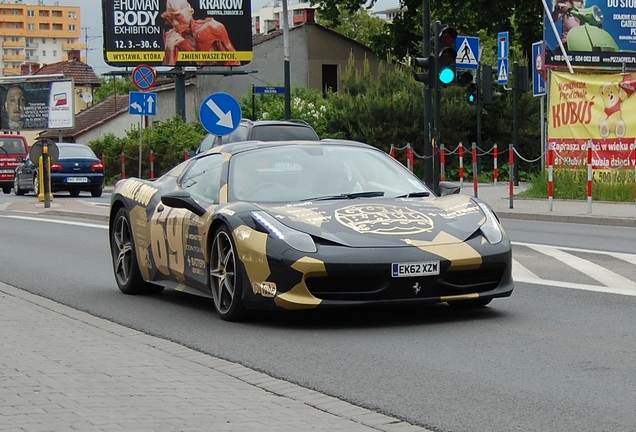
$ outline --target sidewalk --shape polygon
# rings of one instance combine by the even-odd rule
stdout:
[[[305,431],[356,432],[426,432],[426,429],[345,402],[250,369],[108,321],[13,287],[0,283],[0,337],[4,344],[0,356],[0,431],[136,431],[216,431],[258,432],[262,431],[293,432]]]
[[[500,218],[532,220],[539,221],[562,222],[629,227],[636,227],[636,203],[618,203],[593,201],[591,205],[591,213],[587,201],[553,200],[551,211],[548,199],[530,199],[520,198],[515,195],[525,190],[527,186],[524,182],[513,188],[513,198],[511,203],[509,183],[487,184],[478,184],[477,194],[472,183],[468,184],[464,182],[461,193],[477,197],[489,204]]]

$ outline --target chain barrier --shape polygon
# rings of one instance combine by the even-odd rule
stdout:
[[[122,151],[118,156],[107,157],[104,153],[101,157],[101,162],[104,167],[104,171],[106,171],[106,167],[110,166],[109,161],[113,164],[119,164],[121,177],[122,179],[126,179],[126,165],[140,161],[138,156],[130,156]],[[149,152],[148,156],[150,180],[155,179],[155,158],[165,156],[165,154],[160,153],[156,153],[151,149]],[[184,150],[183,157],[184,161],[189,159],[189,154],[187,150]]]

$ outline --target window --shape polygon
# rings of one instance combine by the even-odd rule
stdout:
[[[190,193],[196,199],[201,199],[215,203],[219,202],[219,194],[223,161],[223,156],[219,154],[213,154],[193,161],[193,165],[188,170],[180,182],[182,188]]]
[[[46,50],[42,50],[42,56],[45,57],[46,55]]]
[[[77,18],[76,17],[76,15],[75,11],[69,11],[68,14],[68,18],[73,19]]]
[[[35,24],[31,23],[29,24],[28,25],[28,30],[35,30]]]
[[[29,17],[33,17],[35,16],[35,12],[32,10],[28,10],[27,12],[27,16]]]
[[[74,31],[76,30],[76,26],[74,24],[70,24],[69,27],[69,31]]]
[[[57,50],[53,50],[53,57],[57,57],[58,53],[58,52]]]

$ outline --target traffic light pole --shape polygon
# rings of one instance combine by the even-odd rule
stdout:
[[[424,179],[426,184],[432,187],[433,183],[433,147],[432,135],[433,93],[429,85],[425,85],[424,90],[424,169]],[[431,34],[430,23],[431,19],[430,8],[430,0],[423,0],[422,4],[423,12],[423,54],[425,58],[431,58]],[[432,75],[429,79],[436,79]]]

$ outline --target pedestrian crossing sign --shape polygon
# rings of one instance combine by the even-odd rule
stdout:
[[[479,38],[475,37],[458,36],[456,40],[456,49],[457,53],[456,60],[457,69],[472,69],[476,70],[478,68],[479,60]]]
[[[503,59],[498,59],[497,66],[497,83],[500,85],[504,85],[508,83],[508,58],[501,58]]]

